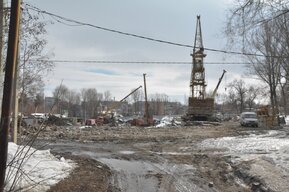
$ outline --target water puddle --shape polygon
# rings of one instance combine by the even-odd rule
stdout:
[[[195,181],[197,176],[195,174],[196,170],[192,165],[182,164],[172,164],[160,154],[161,155],[156,154],[153,161],[145,160],[140,158],[140,160],[135,160],[128,158],[132,155],[136,154],[139,151],[124,145],[116,145],[109,143],[77,144],[79,143],[59,143],[48,146],[55,151],[68,152],[78,156],[85,156],[99,161],[109,166],[112,172],[111,183],[114,187],[126,192],[204,192],[214,191],[206,186],[201,186],[206,189],[203,189],[192,181]],[[172,152],[164,153],[164,154],[171,155],[184,155],[184,153]]]
[[[109,166],[114,173],[111,180],[111,184],[117,187],[122,191],[131,192],[153,192],[164,191],[168,192],[172,191],[189,192],[201,192],[205,191],[193,183],[191,179],[194,177],[195,168],[193,166],[184,164],[173,164],[165,163],[161,164],[142,161],[130,161],[117,159],[99,158],[97,160]]]

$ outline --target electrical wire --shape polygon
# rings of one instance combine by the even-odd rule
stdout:
[[[98,29],[119,34],[133,37],[147,40],[161,43],[182,47],[189,48],[193,48],[195,47],[194,46],[186,44],[179,43],[163,40],[144,36],[126,32],[99,26],[92,24],[79,21],[72,19],[67,18],[41,9],[27,3],[22,3],[27,6],[28,9],[35,11],[39,13],[47,15],[51,17],[56,21],[62,24],[65,24],[62,22],[58,20],[60,19],[67,22],[66,25],[73,26],[72,23],[77,24],[77,26],[87,26]],[[204,48],[204,50],[214,52],[222,53],[227,54],[244,55],[248,56],[267,57],[280,58],[280,56],[269,55],[267,56],[262,54],[250,53],[241,52],[235,51],[229,51],[217,49],[209,48]],[[196,47],[194,48],[199,48],[200,47]]]
[[[49,61],[49,62],[62,63],[89,63],[94,64],[94,63],[113,64],[154,64],[158,65],[162,64],[175,65],[191,65],[192,63],[193,62],[177,61],[114,61],[96,60],[63,60],[53,59],[45,60],[37,59],[33,61],[46,62]],[[247,65],[252,63],[246,62],[204,62],[205,66],[206,64],[213,65]],[[34,60],[30,60],[32,61]]]

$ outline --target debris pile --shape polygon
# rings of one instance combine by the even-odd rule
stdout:
[[[178,120],[174,117],[168,116],[164,116],[166,117],[163,117],[158,125],[155,126],[159,128],[160,127],[178,126],[182,124],[181,121]]]

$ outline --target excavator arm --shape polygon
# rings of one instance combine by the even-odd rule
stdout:
[[[220,84],[223,78],[225,73],[226,73],[226,70],[223,70],[223,73],[221,77],[220,77],[217,85],[213,92],[212,97],[213,99],[215,97]]]
[[[118,102],[110,106],[108,110],[106,111],[109,112],[110,112],[114,109],[120,106],[124,100],[134,93],[135,92],[143,86],[139,86],[139,87],[135,89],[131,92]]]

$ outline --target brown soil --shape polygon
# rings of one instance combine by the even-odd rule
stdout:
[[[52,187],[50,189],[48,192],[91,192],[96,191],[101,192],[105,192],[109,191],[109,184],[108,179],[110,175],[110,171],[108,167],[95,160],[91,159],[68,155],[65,155],[65,158],[70,159],[77,163],[77,166],[67,178],[59,182],[59,183]]]
[[[137,153],[128,157],[119,155],[117,158],[125,158],[128,160],[148,160],[152,162],[157,162],[162,158],[168,159],[171,163],[189,164],[196,167],[196,178],[193,182],[204,188],[208,186],[216,191],[228,192],[235,191],[254,191],[251,187],[251,181],[247,182],[236,182],[236,180],[243,179],[238,177],[239,167],[230,161],[231,157],[218,154],[216,149],[196,150],[193,145],[205,139],[232,136],[248,135],[251,130],[257,134],[262,133],[262,129],[258,128],[241,128],[237,122],[227,122],[219,126],[213,125],[192,126],[184,127],[156,128],[132,127],[128,126],[116,127],[105,126],[81,129],[78,127],[48,127],[39,137],[43,140],[48,140],[54,142],[64,141],[101,143],[102,141],[111,142],[113,146],[119,144],[130,147],[134,147],[138,146]],[[110,187],[109,180],[111,174],[109,168],[95,160],[83,157],[78,157],[65,154],[60,154],[66,158],[74,160],[78,165],[68,178],[60,182],[49,190],[51,192],[62,191],[79,191],[83,192],[90,191],[97,191],[101,192],[110,191],[116,192],[120,190]],[[182,148],[191,155],[158,155],[157,152],[176,152]],[[164,175],[158,174],[160,180]]]

